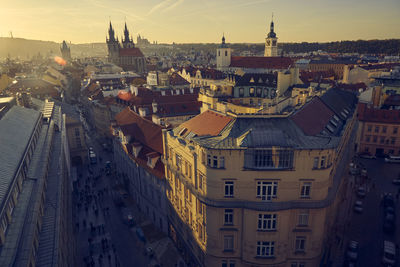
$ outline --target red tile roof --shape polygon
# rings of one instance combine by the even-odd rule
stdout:
[[[119,55],[122,56],[126,56],[141,57],[145,57],[139,48],[121,48],[119,51]]]
[[[132,97],[132,96],[131,92],[121,91],[119,91],[118,94],[118,98],[122,100],[129,101]]]
[[[334,78],[335,76],[335,74],[333,70],[330,70],[326,71],[301,71],[300,74],[300,79],[301,79],[303,83],[315,82],[319,82],[321,80],[325,78]]]
[[[231,57],[231,62],[230,67],[245,68],[253,68],[274,69],[286,69],[290,66],[295,64],[294,63],[292,59],[287,57],[246,57],[235,56]]]
[[[219,135],[224,128],[233,120],[233,118],[219,114],[209,110],[208,110],[195,117],[181,124],[178,128],[184,129],[184,128],[188,129],[184,132],[187,134],[191,132],[195,133],[198,136],[205,136],[209,135],[211,136],[215,136]]]
[[[357,114],[358,120],[366,122],[390,123],[399,124],[400,124],[400,110],[394,110],[376,109],[372,107],[369,107],[367,104],[363,103],[359,103],[358,106],[357,110]]]
[[[329,122],[331,118],[332,118],[334,114],[332,110],[327,107],[317,96],[310,102],[303,106],[304,107],[290,117],[292,121],[294,121],[297,126],[302,129],[303,132],[307,135],[316,135],[322,132],[322,131]]]
[[[163,153],[162,136],[162,131],[163,127],[141,117],[128,107],[116,115],[115,119],[117,123],[117,125],[121,127],[123,131],[133,137],[135,141],[137,141],[144,145],[161,154]]]

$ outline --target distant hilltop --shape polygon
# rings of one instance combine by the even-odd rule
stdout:
[[[372,54],[400,55],[400,39],[388,39],[386,40],[370,40],[342,41],[322,43],[309,43],[305,42],[299,43],[281,43],[277,46],[288,54],[288,52],[301,53],[310,52],[319,50],[331,53],[349,53]],[[39,55],[43,57],[54,56],[56,55],[61,56],[60,47],[61,43],[49,41],[33,40],[18,38],[0,37],[0,60],[9,57],[14,58],[18,57],[22,59],[30,59]],[[185,53],[189,53],[194,50],[201,50],[213,54],[219,44],[215,43],[209,43],[205,44],[193,43],[175,44],[165,44],[151,45],[145,48],[141,48],[144,55],[152,55],[156,54],[161,55],[171,52],[168,48],[177,49]],[[107,57],[107,49],[106,42],[102,43],[76,44],[67,43],[71,50],[71,55],[73,58],[80,57]],[[264,43],[248,44],[242,44],[238,43],[229,45],[237,52],[246,51],[250,51],[255,54],[262,53],[264,49]]]
[[[39,53],[42,57],[55,56],[61,56],[60,47],[61,43],[58,43],[50,41],[33,40],[18,38],[0,37],[0,60],[9,57],[14,58],[18,57],[22,59],[30,59],[39,55]],[[107,48],[105,42],[103,43],[77,44],[72,44],[68,43],[68,45],[71,49],[71,53],[72,57],[102,57],[107,55]]]

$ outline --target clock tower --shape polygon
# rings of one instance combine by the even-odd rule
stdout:
[[[274,31],[274,25],[273,18],[270,25],[270,31],[267,36],[265,46],[265,51],[264,56],[267,57],[276,57],[278,56],[277,41],[276,33]]]

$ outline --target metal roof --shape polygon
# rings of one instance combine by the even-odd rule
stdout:
[[[37,123],[40,117],[40,112],[31,109],[27,109],[19,106],[13,106],[0,121],[0,200],[0,205],[2,205],[5,197],[8,195],[9,188],[20,165]]]

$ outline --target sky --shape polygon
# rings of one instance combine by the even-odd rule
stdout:
[[[268,32],[272,14],[274,14],[275,31],[279,42],[322,42],[347,40],[400,38],[400,0],[205,0],[0,0],[0,36],[8,37],[12,31],[13,37],[60,42],[64,40],[75,43],[105,42],[110,19],[118,36],[122,36],[125,20],[135,41],[138,34],[152,42],[165,43],[219,43],[224,32],[227,43],[263,43]]]

